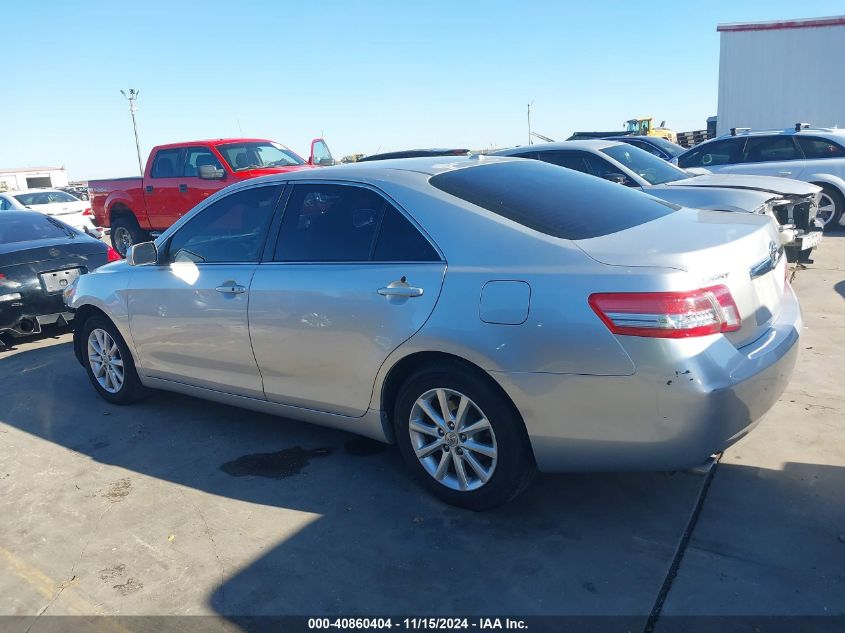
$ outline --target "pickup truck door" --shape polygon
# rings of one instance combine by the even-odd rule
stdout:
[[[231,193],[205,208],[179,229],[162,246],[158,264],[134,268],[127,292],[130,331],[138,353],[140,370],[147,376],[238,395],[264,399],[262,380],[252,350],[247,319],[250,285],[264,246],[280,189],[278,185],[256,185]]]
[[[265,395],[269,401],[350,416],[362,416],[367,410],[378,370],[392,351],[417,332],[427,320],[439,297],[447,264],[412,221],[372,188],[348,184],[295,184],[283,215],[278,238],[271,236],[264,262],[259,265],[250,288],[249,321],[254,353],[263,377]]]
[[[144,194],[148,216],[153,230],[164,230],[177,221],[186,210],[184,207],[185,203],[179,190],[179,186],[183,179],[180,176],[183,152],[182,148],[164,148],[158,150],[150,160],[152,161],[148,177],[144,178]]]
[[[312,139],[311,150],[308,163],[314,166],[331,166],[335,164],[335,162],[326,142],[321,138]]]
[[[223,171],[221,163],[209,147],[205,146],[193,146],[185,148],[181,171],[182,176],[179,180],[179,187],[181,210],[180,217],[192,209],[211,195],[226,186],[226,182],[222,180],[208,180],[199,178],[199,167],[207,164]]]

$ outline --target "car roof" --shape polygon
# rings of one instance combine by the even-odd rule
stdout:
[[[67,193],[57,188],[29,188],[31,189],[26,189],[11,191],[0,192],[12,195],[26,194],[33,193],[53,193],[51,192]]]
[[[0,211],[0,221],[4,220],[18,219],[36,216],[41,217],[50,218],[51,216],[35,211],[23,209],[12,209],[8,210]]]
[[[399,176],[410,176],[414,174],[427,177],[458,169],[469,168],[496,162],[511,162],[519,159],[515,158],[483,155],[457,156],[422,157],[351,163],[309,170],[285,172],[266,176],[253,180],[243,181],[247,183],[262,181],[269,182],[292,180],[369,180],[378,181]]]
[[[624,144],[617,141],[602,139],[586,139],[584,140],[562,141],[558,142],[534,144],[526,146],[520,146],[503,150],[498,150],[492,153],[492,155],[499,156],[511,156],[515,154],[530,151],[568,150],[575,149],[597,152],[606,148]]]
[[[275,143],[275,141],[261,138],[220,138],[216,139],[196,140],[157,145],[156,148],[162,148],[185,147],[195,145],[217,146],[227,144],[260,142],[267,143]]]

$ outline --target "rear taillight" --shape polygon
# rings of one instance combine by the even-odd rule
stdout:
[[[614,334],[647,337],[670,338],[684,338],[736,331],[741,328],[741,319],[736,305],[727,287],[721,285],[687,292],[626,293],[597,293],[589,297],[589,305]]]
[[[83,210],[82,215],[85,216],[93,216],[93,213],[91,208],[87,208]]]
[[[109,246],[107,252],[107,261],[110,262],[120,261],[122,259],[120,255],[113,247]]]

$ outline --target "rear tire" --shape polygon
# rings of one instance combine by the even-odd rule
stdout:
[[[828,207],[832,206],[831,214],[825,222],[823,229],[827,231],[837,230],[841,228],[839,223],[842,217],[843,212],[845,209],[845,198],[839,190],[832,186],[819,184],[823,189],[819,206],[819,211],[823,207]]]
[[[142,242],[150,241],[150,235],[145,231],[141,229],[133,215],[120,215],[113,219],[111,223],[111,240],[113,248],[124,258],[129,247]]]
[[[101,397],[111,403],[121,405],[131,404],[143,397],[145,391],[138,377],[132,356],[124,340],[112,322],[104,316],[95,315],[88,318],[82,326],[82,354],[85,368],[92,385]]]
[[[512,403],[481,372],[457,363],[444,363],[423,368],[408,378],[400,389],[393,414],[393,423],[399,449],[408,467],[427,490],[448,504],[476,511],[491,509],[507,502],[522,492],[534,477],[536,467],[522,419]]]

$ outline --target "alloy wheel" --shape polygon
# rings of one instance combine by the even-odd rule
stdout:
[[[124,384],[124,366],[122,357],[118,346],[109,333],[102,329],[97,328],[92,330],[89,334],[87,346],[89,363],[95,378],[101,387],[109,393],[116,394],[121,390]]]
[[[116,249],[121,256],[125,257],[130,246],[132,246],[132,238],[129,230],[124,227],[119,227],[113,232],[115,233],[114,238]]]
[[[468,491],[479,489],[489,481],[496,467],[498,454],[496,438],[490,423],[479,407],[467,396],[457,391],[445,388],[436,388],[423,393],[415,402],[410,412],[409,429],[412,447],[420,463],[429,475],[441,484],[453,490]]]
[[[836,210],[835,201],[827,194],[823,192],[820,196],[818,208],[816,216],[822,222],[825,228],[830,223],[835,214]]]

